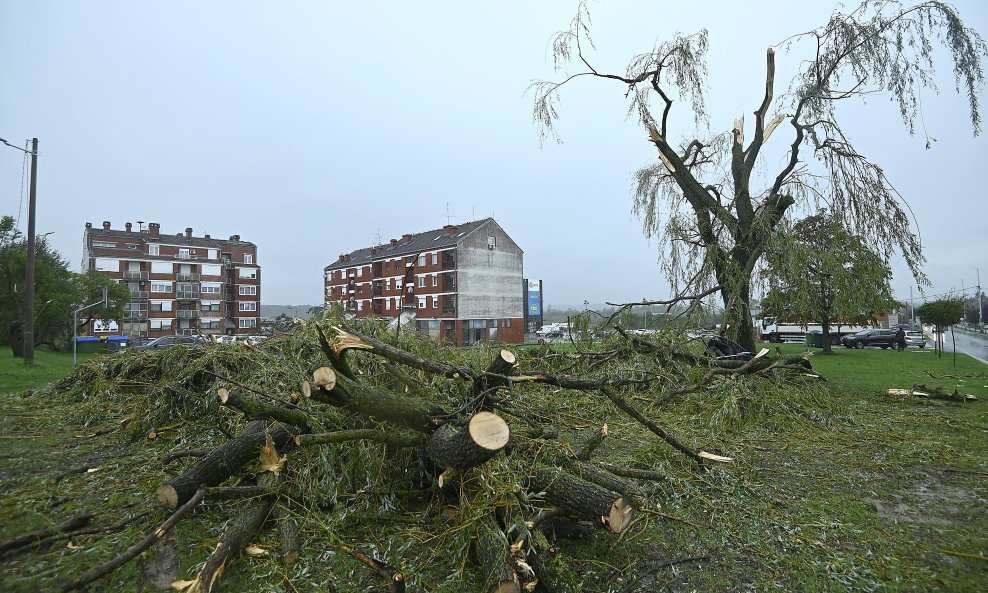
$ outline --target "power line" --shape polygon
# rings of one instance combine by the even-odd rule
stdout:
[[[24,149],[9,143],[6,139],[0,138],[0,143],[4,144],[10,147],[28,154],[30,154],[30,150]]]

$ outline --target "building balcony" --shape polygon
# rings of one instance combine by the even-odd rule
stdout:
[[[180,252],[176,257],[177,259],[188,260],[197,260],[198,256],[193,254],[185,253]]]
[[[182,282],[200,282],[200,275],[193,273],[178,273],[176,279],[177,281]]]
[[[442,270],[450,270],[456,268],[456,260],[454,255],[448,253],[444,253],[442,259],[441,264]]]
[[[196,309],[192,310],[176,310],[176,317],[179,319],[198,319],[200,316],[200,311]]]
[[[149,279],[149,272],[143,271],[125,271],[123,275],[124,279],[133,280],[140,280],[145,281]]]
[[[138,299],[149,299],[149,292],[140,290],[131,290],[131,300]]]
[[[149,317],[148,312],[149,311],[143,310],[139,311],[125,311],[123,317],[123,322],[138,322],[147,321]]]
[[[175,299],[179,300],[200,300],[200,293],[197,291],[181,291],[176,293]]]
[[[222,318],[224,314],[220,311],[210,310],[201,310],[200,313],[200,317],[205,318],[215,319]]]

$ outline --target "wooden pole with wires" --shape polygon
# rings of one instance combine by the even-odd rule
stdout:
[[[24,343],[23,350],[24,366],[29,367],[34,365],[34,325],[35,261],[35,246],[36,242],[35,231],[36,193],[38,146],[38,139],[33,137],[31,152],[31,168],[29,198],[28,230],[25,279],[25,292],[23,337]]]

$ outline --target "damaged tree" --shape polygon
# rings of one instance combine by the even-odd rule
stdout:
[[[657,238],[665,253],[663,267],[676,288],[701,294],[715,286],[720,293],[729,337],[754,352],[749,304],[754,273],[782,221],[794,209],[813,210],[818,195],[827,195],[831,212],[847,228],[855,229],[887,263],[894,250],[900,253],[919,283],[923,283],[921,245],[913,232],[897,191],[881,169],[854,148],[839,119],[839,103],[881,92],[896,99],[902,119],[911,134],[919,109],[919,92],[934,85],[931,47],[941,41],[951,57],[958,88],[968,98],[974,134],[980,133],[979,97],[983,86],[982,64],[988,49],[978,33],[968,28],[949,4],[931,1],[912,6],[866,1],[848,15],[837,11],[824,26],[789,38],[767,50],[765,66],[765,93],[754,114],[754,127],[746,137],[744,116],[737,118],[731,131],[709,139],[697,137],[679,142],[670,121],[677,100],[688,102],[698,123],[707,120],[705,91],[708,38],[705,30],[656,45],[652,51],[633,57],[624,74],[608,73],[593,67],[589,53],[589,16],[584,2],[567,30],[557,34],[552,43],[557,69],[573,61],[581,68],[561,81],[535,83],[534,117],[544,137],[553,136],[561,87],[584,76],[616,82],[625,87],[631,113],[636,114],[658,154],[656,164],[638,171],[633,208],[642,218],[646,234]],[[781,111],[772,116],[776,82],[775,47],[801,48],[804,41],[809,55],[792,81],[790,94],[780,97]],[[789,122],[788,146],[777,154],[765,154],[768,140],[783,122]],[[782,165],[763,180],[756,175],[756,165],[763,156]],[[801,164],[806,158],[812,158],[824,173]]]

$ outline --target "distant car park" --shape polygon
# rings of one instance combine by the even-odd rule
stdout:
[[[210,343],[208,338],[200,336],[163,336],[152,340],[142,345],[130,348],[136,350],[151,350],[162,349],[177,346],[196,346]]]

